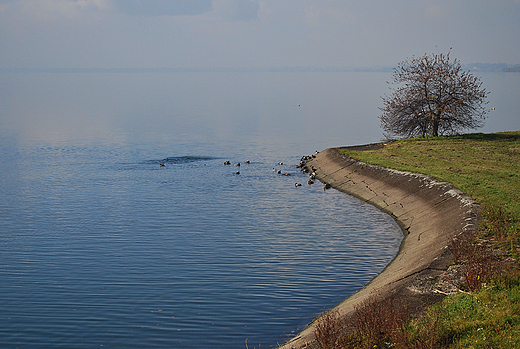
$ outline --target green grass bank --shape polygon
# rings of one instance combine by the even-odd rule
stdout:
[[[476,263],[474,268],[468,268],[466,279],[473,281],[463,286],[458,294],[448,296],[440,303],[429,308],[424,317],[401,323],[397,321],[388,331],[376,331],[377,335],[359,325],[357,332],[338,341],[331,347],[346,348],[520,348],[520,275],[519,271],[520,235],[520,131],[488,134],[479,133],[457,136],[401,140],[386,144],[383,148],[372,150],[359,150],[345,149],[340,151],[345,155],[364,162],[398,170],[424,174],[442,181],[451,183],[468,195],[476,199],[482,206],[482,214],[478,235],[465,242],[459,242],[457,249],[462,252],[456,255],[455,263]]]

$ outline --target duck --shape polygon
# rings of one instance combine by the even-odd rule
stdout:
[[[298,187],[303,185],[300,183],[295,183],[295,187]]]
[[[161,163],[160,166],[160,167],[164,167],[165,165]]]
[[[226,161],[225,160],[224,165],[229,165],[232,163],[230,161]]]
[[[314,184],[314,181],[310,179],[309,180],[307,183],[310,185]]]
[[[244,160],[244,163],[249,164],[250,162],[250,160],[246,160],[245,162]]]
[[[331,187],[331,185],[329,183],[325,183],[324,186],[324,190],[332,188]]]
[[[240,163],[236,163],[235,166],[240,166]]]

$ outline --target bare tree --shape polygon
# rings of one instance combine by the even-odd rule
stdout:
[[[435,54],[409,58],[399,63],[392,73],[392,84],[398,85],[390,97],[386,96],[382,97],[384,106],[380,109],[383,113],[380,117],[382,127],[389,139],[393,135],[408,137],[450,135],[466,129],[474,129],[484,126],[485,115],[489,112],[486,108],[488,92],[482,86],[482,82],[468,71],[463,71],[459,59],[450,60],[450,51],[446,54]]]

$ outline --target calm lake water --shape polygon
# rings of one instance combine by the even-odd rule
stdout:
[[[293,336],[318,314],[355,292],[381,271],[396,254],[403,235],[394,220],[366,203],[334,190],[324,191],[322,185],[306,185],[307,177],[294,167],[302,156],[330,147],[379,141],[381,133],[377,116],[388,73],[289,73],[49,74],[0,74],[0,348],[245,348],[246,338],[250,347],[271,348]],[[484,132],[519,129],[519,108],[520,74],[486,74],[485,79],[494,109]],[[241,166],[223,166],[226,159]],[[273,173],[273,167],[291,175]]]

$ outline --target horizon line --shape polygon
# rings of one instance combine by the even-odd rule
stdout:
[[[17,73],[174,73],[221,72],[225,73],[232,72],[324,72],[362,72],[373,71],[375,72],[390,71],[395,67],[391,66],[348,67],[338,67],[334,66],[328,67],[298,66],[282,66],[280,67],[160,67],[152,68],[148,67],[144,68],[129,67],[117,68],[80,68],[82,67],[66,68],[0,68],[0,72]]]
[[[269,73],[292,72],[392,72],[396,66],[386,65],[376,65],[372,66],[347,67],[335,66],[289,66],[267,67],[157,67],[153,68],[147,67],[125,67],[117,68],[113,67],[107,68],[87,68],[77,67],[61,68],[57,67],[51,68],[31,68],[27,67],[17,68],[0,68],[0,73],[250,73]],[[504,71],[504,68],[509,68],[519,66],[519,64],[496,63],[471,63],[462,65],[463,69],[482,71]]]

